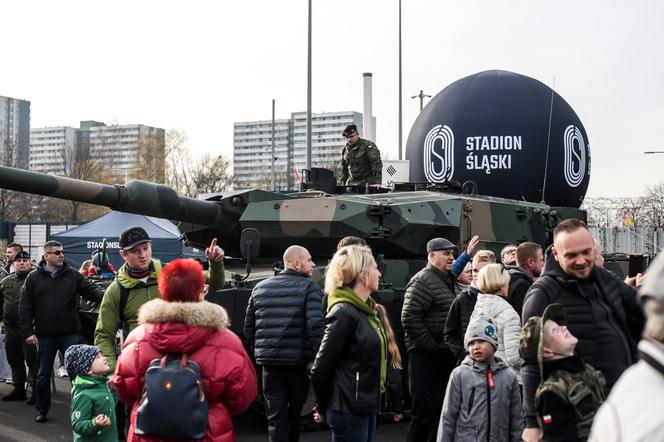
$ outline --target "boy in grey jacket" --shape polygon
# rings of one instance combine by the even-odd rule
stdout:
[[[499,341],[495,322],[488,314],[482,311],[470,322],[465,335],[464,342],[469,354],[460,365],[453,370],[447,388],[437,438],[437,442],[492,441],[498,442],[511,441],[520,441],[523,425],[521,395],[517,377],[505,362],[494,356]]]

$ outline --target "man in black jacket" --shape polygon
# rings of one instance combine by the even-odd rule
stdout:
[[[592,236],[583,222],[576,219],[566,219],[558,224],[554,230],[554,245],[547,250],[544,269],[541,278],[533,284],[526,295],[522,317],[524,324],[531,316],[541,316],[547,306],[553,303],[561,303],[567,310],[569,331],[579,339],[576,349],[578,355],[605,375],[607,394],[623,371],[636,361],[636,342],[639,338],[644,324],[644,316],[638,304],[636,291],[607,271],[594,265],[594,250]],[[540,375],[537,365],[524,362],[521,371],[524,390],[524,409],[527,423],[522,438],[527,442],[539,440],[541,433],[537,423],[534,401],[535,393],[540,382]]]
[[[455,296],[455,279],[451,273],[454,257],[453,252],[456,246],[445,238],[434,238],[427,243],[428,261],[427,266],[411,278],[407,285],[401,315],[409,361],[409,387],[412,398],[412,418],[409,429],[408,441],[414,442],[435,441],[447,382],[456,360],[455,356],[444,342],[443,331],[448,313]]]
[[[59,349],[63,355],[69,346],[79,343],[80,323],[78,313],[80,301],[79,295],[91,301],[99,303],[103,296],[103,290],[91,283],[76,270],[68,267],[64,260],[64,251],[62,245],[54,240],[44,244],[44,256],[37,269],[29,274],[22,289],[19,307],[19,322],[24,339],[29,344],[36,344],[39,369],[37,376],[36,422],[41,423],[46,422],[51,400],[50,383],[55,356]]]
[[[314,263],[308,251],[300,246],[291,246],[284,252],[283,259],[285,269],[277,275],[258,284],[254,289],[248,303],[244,327],[244,334],[253,352],[257,364],[262,367],[263,394],[265,399],[270,441],[298,441],[300,432],[299,417],[309,389],[307,366],[315,357],[323,335],[323,323],[322,292],[319,286],[311,279]]]
[[[509,269],[510,279],[507,300],[513,307],[519,315],[521,315],[525,296],[528,290],[536,278],[540,277],[544,264],[544,259],[541,245],[533,242],[524,242],[517,247],[516,257],[517,267],[513,267]]]

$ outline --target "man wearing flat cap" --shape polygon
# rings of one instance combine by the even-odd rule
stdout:
[[[455,366],[456,357],[444,342],[443,332],[450,306],[455,297],[455,279],[451,272],[456,246],[446,238],[433,238],[427,243],[428,263],[426,267],[412,277],[407,285],[401,315],[409,361],[408,373],[409,377],[409,386],[412,398],[412,418],[409,429],[408,441],[436,441],[437,429],[448,379]]]
[[[152,299],[161,298],[157,284],[157,278],[162,268],[160,261],[152,258],[151,238],[142,227],[132,227],[121,233],[119,240],[120,249],[119,253],[125,262],[118,271],[115,279],[107,288],[101,304],[95,331],[95,345],[100,347],[103,356],[107,359],[112,373],[117,360],[115,339],[118,330],[122,330],[123,339],[138,325],[138,308]],[[205,251],[205,255],[210,263],[208,282],[210,291],[215,291],[223,288],[224,283],[223,250],[218,246],[216,237]]]
[[[356,125],[352,124],[347,126],[343,132],[344,137],[347,141],[343,148],[341,158],[341,175],[340,184],[347,186],[364,186],[367,184],[371,187],[380,187],[382,180],[382,162],[380,156],[380,152],[374,142],[360,138]]]

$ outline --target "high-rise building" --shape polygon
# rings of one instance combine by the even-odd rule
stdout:
[[[234,188],[238,189],[254,187],[268,188],[271,183],[271,163],[272,123],[270,119],[261,121],[239,122],[234,124],[234,143],[233,156]],[[276,186],[277,190],[292,189],[296,185],[300,171],[306,167],[306,112],[291,113],[291,119],[275,120],[275,164]],[[345,142],[342,133],[347,124],[356,124],[360,133],[362,129],[362,113],[347,111],[312,114],[312,167],[335,168],[341,158],[341,150]]]
[[[20,168],[27,169],[29,165],[30,116],[30,101],[0,96],[0,164]]]
[[[30,130],[30,153],[29,170],[37,172],[61,176],[67,176],[72,163],[76,158],[78,129],[70,127],[59,127],[34,128]]]
[[[94,121],[81,121],[80,128],[62,127],[37,128],[30,131],[30,170],[56,175],[69,176],[71,166],[84,157],[103,164],[103,168],[111,174],[126,178],[137,174],[138,169],[147,165],[158,167],[160,169],[139,174],[155,179],[164,176],[164,162],[138,161],[137,157],[141,155],[152,158],[163,159],[165,152],[165,133],[164,129],[141,125],[114,125],[108,126],[103,123]]]
[[[138,124],[130,125],[112,125],[108,126],[102,123],[87,121],[81,123],[79,139],[86,148],[89,144],[90,157],[105,164],[110,169],[117,174],[131,175],[139,169],[137,157],[145,154],[145,149],[155,149],[148,154],[164,159],[165,153],[165,129]],[[157,176],[164,176],[164,162],[160,163],[161,170],[156,172]]]

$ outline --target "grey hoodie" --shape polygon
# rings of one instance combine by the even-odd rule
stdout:
[[[522,407],[520,390],[516,375],[505,362],[497,358],[490,364],[477,362],[467,355],[462,364],[454,369],[448,382],[437,438],[437,442],[482,442],[486,441],[493,442],[520,441],[523,427]],[[490,366],[495,387],[488,389],[487,371]]]

